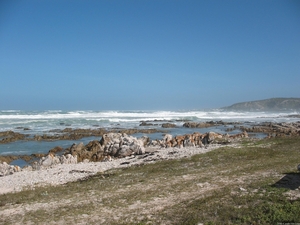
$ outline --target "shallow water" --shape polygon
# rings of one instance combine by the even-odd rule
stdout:
[[[233,134],[241,132],[240,130],[234,130],[227,133],[225,129],[233,127],[233,125],[204,128],[187,128],[181,127],[186,120],[193,122],[222,121],[227,122],[241,122],[244,126],[251,125],[261,122],[292,122],[299,121],[299,118],[286,117],[292,114],[297,114],[298,112],[275,113],[263,112],[228,112],[220,110],[203,110],[181,111],[144,111],[140,110],[132,111],[95,111],[91,110],[83,111],[65,111],[59,110],[37,111],[3,110],[0,113],[0,131],[5,131],[10,130],[21,133],[32,135],[38,134],[39,135],[48,134],[52,130],[62,130],[66,128],[80,128],[91,129],[104,128],[108,129],[113,128],[126,128],[149,129],[155,128],[163,131],[163,133],[145,134],[140,133],[132,135],[138,137],[143,136],[147,136],[151,139],[161,139],[165,133],[169,133],[173,135],[181,135],[196,132],[205,133],[211,131],[225,134],[225,133]],[[92,140],[100,140],[100,137],[90,137],[79,140],[64,140],[47,142],[43,141],[22,141],[6,144],[0,144],[0,155],[28,155],[34,153],[46,153],[51,149],[57,146],[65,148],[69,147],[74,143],[78,143],[82,142],[85,144]],[[161,128],[161,125],[167,122],[177,124],[178,128]],[[154,126],[139,126],[142,120],[156,125]],[[265,134],[258,134],[259,138]]]
[[[63,148],[67,148],[71,146],[72,144],[77,143],[83,142],[85,144],[92,140],[100,140],[100,138],[98,137],[87,137],[82,139],[76,140],[69,140],[47,141],[19,141],[7,144],[0,144],[0,155],[29,155],[35,153],[48,153],[48,151],[57,146],[59,146]]]

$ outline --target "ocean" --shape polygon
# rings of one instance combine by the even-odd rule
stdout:
[[[118,128],[135,128],[139,129],[156,128],[175,135],[190,133],[197,131],[204,133],[210,131],[225,133],[225,127],[215,127],[199,129],[190,129],[181,127],[186,120],[194,122],[221,121],[228,122],[241,122],[247,124],[253,124],[261,122],[292,122],[299,121],[299,118],[287,117],[292,114],[299,114],[299,112],[282,112],[278,113],[274,112],[229,112],[216,109],[211,110],[167,111],[145,111],[141,110],[125,111],[106,111],[84,110],[69,111],[57,110],[32,111],[12,110],[0,110],[0,132],[10,130],[16,132],[32,135],[41,135],[47,133],[52,130],[61,130],[65,128],[75,128],[94,129],[103,128],[107,129]],[[30,141],[22,141],[6,144],[0,144],[0,155],[16,154],[19,155],[37,153],[46,153],[52,148],[56,146],[69,147],[74,143],[82,142],[87,143],[92,140],[100,138],[98,137],[89,137],[79,140],[42,142]],[[169,122],[177,125],[177,128],[161,128],[161,124]],[[156,133],[154,134],[147,134],[151,139],[162,138],[163,133]],[[145,121],[156,125],[147,127],[140,127],[141,121]],[[142,136],[143,134],[135,134],[132,136]]]

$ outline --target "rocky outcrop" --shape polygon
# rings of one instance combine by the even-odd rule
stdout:
[[[221,120],[220,121],[216,121],[200,122],[185,122],[183,125],[183,127],[190,128],[206,128],[215,126],[226,125],[232,125],[239,124],[239,122],[225,122]]]
[[[245,138],[249,137],[248,136],[247,132],[243,132],[235,135],[222,134],[214,132],[209,132],[204,134],[198,133],[200,132],[195,132],[192,134],[179,135],[174,137],[170,134],[166,134],[162,140],[153,140],[149,142],[148,146],[155,147],[166,147],[164,148],[172,147],[176,147],[180,148],[187,147],[202,147],[209,144],[213,143],[218,144],[226,144],[231,142],[231,140]]]
[[[111,133],[103,135],[103,136],[100,142],[103,147],[106,154],[115,157],[123,157],[128,156],[134,154],[138,154],[136,155],[143,154],[145,151],[145,143],[146,145],[148,139],[144,137],[139,139],[128,135],[124,133]]]
[[[199,123],[193,122],[187,122],[183,124],[183,127],[190,128],[205,128],[209,127],[214,126],[213,124],[204,122]]]
[[[65,154],[60,156],[55,155],[55,152],[63,150],[61,147],[56,147],[49,151],[49,154],[41,157],[39,161],[34,162],[32,166],[28,166],[23,170],[38,170],[42,168],[52,167],[58,164],[75,164],[79,162],[102,161],[110,161],[114,158],[120,158],[135,155],[141,155],[146,153],[146,147],[158,147],[162,148],[175,147],[181,148],[186,147],[201,147],[213,143],[228,143],[230,139],[234,139],[248,137],[247,133],[245,130],[243,133],[229,136],[230,135],[225,135],[214,132],[210,132],[203,134],[196,132],[192,134],[179,135],[174,137],[170,134],[165,134],[162,140],[154,140],[150,141],[149,137],[144,136],[140,138],[130,136],[125,133],[108,133],[103,135],[100,141],[96,140],[92,141],[85,145],[82,143],[74,144],[68,149],[67,149]],[[6,162],[0,163],[0,176],[3,176],[11,174],[15,172],[21,171],[21,167],[8,165]]]
[[[241,126],[240,129],[249,133],[264,133],[268,134],[268,137],[288,136],[300,136],[300,121],[293,123],[262,123],[252,127],[249,127]]]
[[[55,154],[63,151],[65,149],[61,148],[63,147],[57,146],[55,147],[50,150],[49,150],[48,154],[53,153],[51,154]]]
[[[5,132],[0,132],[0,136],[1,138],[0,143],[5,144],[3,143],[8,143],[21,140],[24,140],[28,135],[23,134],[11,131],[3,131]]]
[[[86,145],[82,143],[77,144],[73,144],[67,152],[72,155],[78,157],[78,162],[87,161],[106,161],[111,159],[111,157],[124,157],[135,154],[135,155],[144,154],[145,152],[145,147],[149,141],[148,137],[137,138],[130,136],[125,133],[108,133],[103,135],[100,141],[95,140],[90,142]]]
[[[51,153],[46,156],[41,158],[39,161],[34,163],[33,166],[34,169],[39,169],[42,167],[48,167],[59,164],[76,164],[77,162],[77,155],[73,156],[70,154],[68,154],[60,156],[55,156],[55,155]]]
[[[14,172],[18,172],[22,170],[21,169],[19,166],[15,166],[7,164],[6,162],[2,162],[4,163],[0,163],[0,177],[3,176],[10,175],[14,173]]]
[[[156,124],[145,122],[147,121],[142,121],[139,126],[152,126],[156,125]]]
[[[162,126],[162,128],[175,128],[176,126],[176,124],[170,123],[164,123],[160,126]]]

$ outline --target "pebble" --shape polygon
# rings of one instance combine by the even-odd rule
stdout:
[[[17,192],[27,188],[32,189],[37,186],[49,185],[58,185],[78,180],[91,175],[109,170],[109,169],[126,167],[143,163],[153,163],[159,160],[161,160],[181,158],[207,152],[222,146],[212,144],[205,148],[196,147],[174,148],[157,148],[145,149],[149,152],[147,157],[136,156],[134,157],[127,157],[106,162],[93,162],[73,164],[60,164],[46,168],[41,168],[40,170],[26,171],[15,172],[14,174],[6,176],[0,177],[0,194],[12,192]]]

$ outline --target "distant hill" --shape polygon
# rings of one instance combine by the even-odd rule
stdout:
[[[273,98],[269,99],[255,101],[245,102],[233,104],[233,105],[221,108],[221,109],[229,111],[292,111],[296,110],[299,111],[300,109],[300,98]]]

